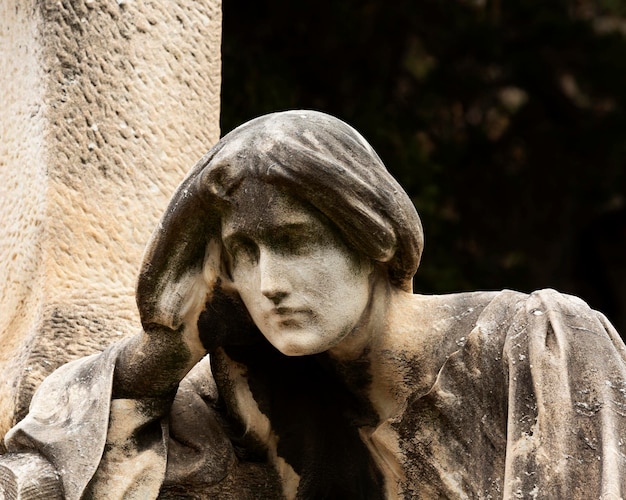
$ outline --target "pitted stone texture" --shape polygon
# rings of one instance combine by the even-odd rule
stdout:
[[[2,346],[0,350],[1,381],[0,386],[0,432],[6,431],[13,408],[12,396],[16,394],[19,375],[20,354],[30,326],[36,322],[42,289],[42,253],[41,240],[44,232],[46,184],[46,168],[44,160],[44,137],[46,126],[44,111],[44,69],[42,63],[42,48],[38,40],[41,20],[36,8],[36,0],[0,3],[0,95],[2,110],[0,118],[0,331]]]
[[[145,2],[117,0],[94,1],[90,0],[3,0],[0,5],[0,92],[3,97],[3,112],[0,117],[0,282],[0,334],[3,346],[0,356],[0,435],[24,413],[33,390],[45,376],[62,363],[99,349],[139,328],[134,297],[135,280],[144,247],[159,216],[185,171],[218,138],[221,6],[219,0],[188,0]]]

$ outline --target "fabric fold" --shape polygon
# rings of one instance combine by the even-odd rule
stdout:
[[[39,451],[58,471],[67,500],[79,500],[97,469],[104,451],[107,436],[114,369],[117,356],[123,344],[115,344],[101,353],[77,360],[62,366],[45,379],[33,397],[28,415],[5,435],[5,443],[8,451],[13,453]]]

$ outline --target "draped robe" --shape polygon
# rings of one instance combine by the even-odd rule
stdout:
[[[392,415],[330,419],[317,426],[316,413],[296,406],[306,400],[312,382],[291,402],[275,402],[300,384],[289,373],[271,378],[224,345],[200,362],[181,383],[175,400],[111,400],[113,375],[120,343],[99,354],[67,364],[47,378],[34,396],[28,416],[11,430],[4,440],[10,454],[38,453],[56,467],[66,498],[153,498],[186,488],[200,498],[277,498],[283,494],[306,498],[332,498],[347,492],[354,498],[562,498],[573,499],[626,497],[626,360],[624,344],[606,318],[579,299],[546,289],[529,295],[509,291],[468,293],[442,296],[419,296],[428,312],[428,321],[406,335],[427,332],[432,340],[426,353],[412,353],[402,349],[389,353],[389,360],[406,368],[390,375],[412,390]],[[337,422],[346,434],[357,435],[361,442],[342,438],[329,427]],[[364,363],[363,392],[367,397],[369,363]],[[240,449],[250,443],[260,444],[253,454]],[[239,411],[243,430],[231,424]],[[336,408],[348,414],[359,405]],[[252,438],[239,440],[242,432]]]

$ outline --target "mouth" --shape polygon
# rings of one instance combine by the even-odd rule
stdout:
[[[313,312],[309,309],[305,308],[285,307],[282,306],[271,309],[270,315],[283,326],[299,326],[309,321],[313,317]]]
[[[301,308],[287,307],[281,306],[273,309],[274,313],[280,316],[284,316],[304,314],[310,314],[310,310],[305,308]]]

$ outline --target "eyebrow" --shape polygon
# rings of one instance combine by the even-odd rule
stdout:
[[[275,233],[276,231],[287,232],[301,232],[305,234],[309,234],[315,231],[315,222],[310,219],[305,219],[307,220],[288,222],[283,224],[279,224],[265,228],[261,236],[263,237],[267,235],[267,233]],[[245,226],[240,227],[223,227],[222,229],[223,235],[222,240],[224,244],[239,239],[245,239],[249,238],[250,234]]]

